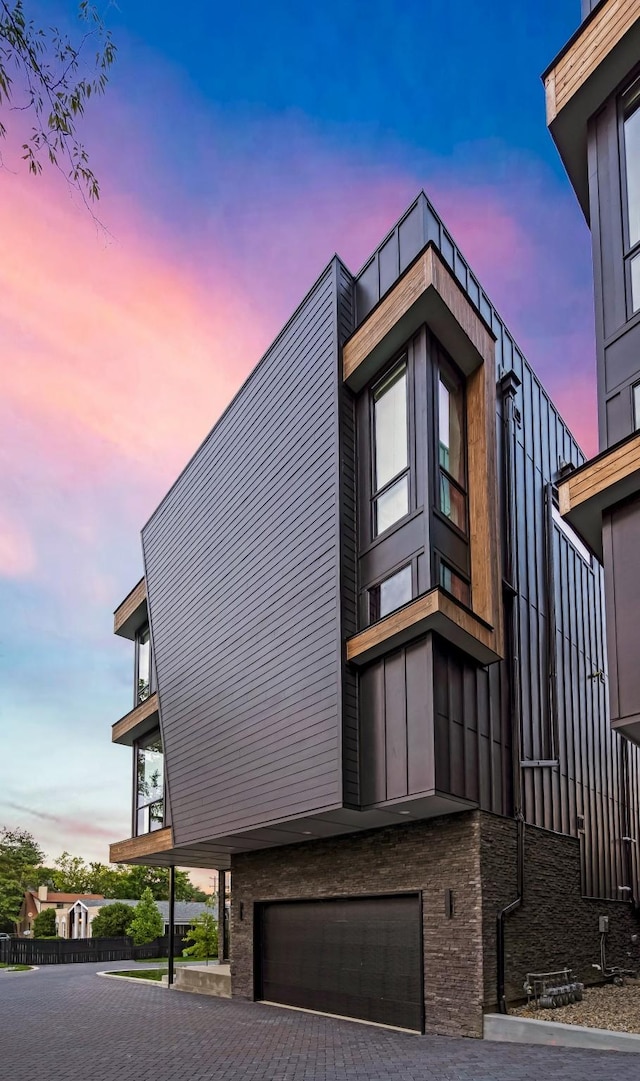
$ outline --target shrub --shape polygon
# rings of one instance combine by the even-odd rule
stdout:
[[[33,929],[33,937],[38,938],[46,938],[57,937],[56,932],[56,914],[55,909],[44,909],[37,914],[34,920]]]
[[[132,907],[121,902],[115,902],[111,904],[105,904],[93,920],[91,927],[91,936],[97,938],[120,937],[128,935],[128,928],[131,923],[134,911]]]
[[[191,945],[183,950],[183,954],[198,960],[207,960],[211,957],[218,955],[218,924],[212,912],[206,910],[197,919],[194,925],[185,937],[185,941],[191,941]]]

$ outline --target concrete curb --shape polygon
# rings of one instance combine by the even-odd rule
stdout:
[[[543,1021],[502,1014],[487,1014],[484,1018],[484,1039],[496,1042],[509,1042],[550,1046],[556,1046],[625,1052],[640,1054],[640,1034],[636,1034],[574,1025],[553,1021]]]
[[[19,971],[11,971],[11,969],[0,969],[0,975],[4,974],[13,976],[20,975],[27,975],[31,972],[38,971],[40,967],[33,965],[27,970]]]
[[[118,975],[117,971],[112,970],[110,971],[101,971],[94,974],[100,977],[115,979],[121,982],[132,982],[154,987],[167,987],[167,985],[164,981],[164,977],[162,981],[150,980],[144,978]]]

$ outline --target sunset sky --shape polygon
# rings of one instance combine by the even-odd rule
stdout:
[[[586,452],[595,452],[595,371],[589,234],[546,127],[540,74],[580,21],[580,0],[539,0],[535,5],[434,0],[332,0],[316,6],[277,0],[226,5],[194,0],[185,8],[157,0],[120,0],[106,11],[119,53],[105,99],[91,103],[82,133],[102,188],[98,226],[57,174],[28,177],[16,151],[15,114],[2,115],[10,132],[0,173],[0,613],[0,824],[29,828],[52,858],[64,850],[106,862],[109,842],[130,834],[130,751],[110,744],[110,725],[131,707],[132,648],[112,635],[112,611],[141,575],[140,527],[335,250],[355,272],[421,188],[425,189]],[[24,3],[46,25],[73,24],[74,2]]]

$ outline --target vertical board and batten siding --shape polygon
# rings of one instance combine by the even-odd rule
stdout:
[[[589,567],[565,535],[553,524],[553,551],[547,552],[548,520],[544,489],[556,481],[560,463],[582,464],[585,457],[424,193],[422,192],[356,277],[356,326],[360,324],[428,242],[433,241],[469,298],[496,335],[496,378],[512,369],[520,380],[516,401],[520,417],[516,438],[517,563],[519,586],[521,704],[524,760],[549,759],[556,740],[559,768],[524,768],[525,819],[534,825],[583,838],[583,889],[590,896],[618,898],[624,880],[621,851],[623,789],[619,782],[620,737],[610,730],[605,686],[593,673],[606,670],[602,567],[594,559]],[[483,809],[510,811],[508,681],[504,662],[472,677],[471,668],[443,645],[436,652],[436,770],[438,787],[477,801]],[[640,762],[638,748],[628,748],[631,793],[640,791]],[[549,685],[552,644],[557,668],[557,710],[552,709]],[[637,800],[632,799],[632,835],[640,836]],[[549,604],[547,577],[549,557],[555,590],[554,605]],[[487,744],[477,740],[478,725],[485,724]],[[498,399],[498,446],[500,467],[501,404]],[[504,478],[500,469],[500,502],[504,501]],[[473,777],[475,753],[479,756],[477,782]],[[580,827],[578,816],[584,816],[584,835]]]
[[[349,326],[349,288],[337,290],[340,266],[334,259],[239,392],[143,530],[145,570],[161,706],[161,721],[172,806],[175,845],[180,846],[342,804],[340,568],[339,520],[338,327]]]

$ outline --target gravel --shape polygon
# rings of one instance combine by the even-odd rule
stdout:
[[[620,1032],[640,1033],[640,980],[628,979],[622,987],[611,984],[585,989],[583,1001],[554,1009],[537,1008],[533,1004],[510,1010],[512,1014],[529,1019],[560,1022],[574,1025],[607,1029]]]

